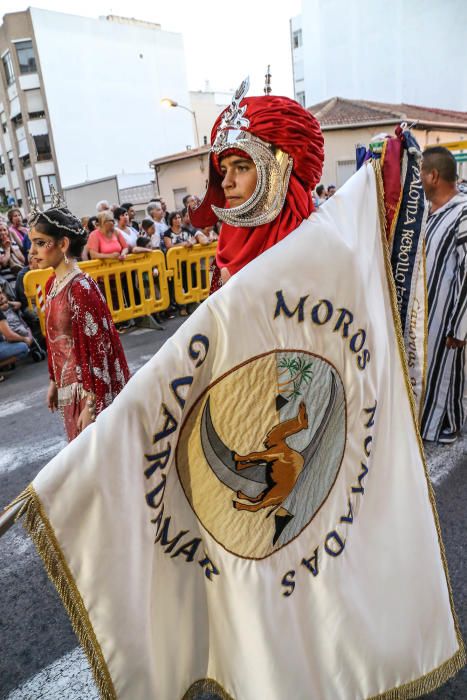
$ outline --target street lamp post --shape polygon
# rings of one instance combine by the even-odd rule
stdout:
[[[193,117],[195,127],[196,143],[197,148],[200,148],[197,120],[195,111],[185,106],[180,104],[176,101],[166,97],[161,100],[161,104],[167,107],[177,107],[185,110],[191,113]]]

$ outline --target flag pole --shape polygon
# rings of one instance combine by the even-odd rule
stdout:
[[[24,498],[14,504],[0,515],[0,537],[4,535],[16,521],[16,518],[23,505],[26,498]]]

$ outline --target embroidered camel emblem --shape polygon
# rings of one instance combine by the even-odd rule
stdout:
[[[234,453],[233,457],[238,471],[254,466],[258,463],[266,463],[266,476],[267,488],[255,497],[251,497],[237,490],[237,498],[249,503],[243,503],[238,500],[233,500],[233,506],[238,510],[245,510],[254,512],[264,508],[281,505],[284,500],[291,492],[303,468],[304,460],[303,455],[291,448],[285,442],[286,438],[308,428],[308,418],[305,403],[301,401],[297,416],[276,425],[268,432],[263,443],[266,449],[262,451],[252,452],[244,456]]]

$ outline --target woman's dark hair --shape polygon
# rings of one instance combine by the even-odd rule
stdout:
[[[82,251],[87,240],[87,235],[80,222],[70,211],[64,208],[51,209],[39,214],[30,225],[39,232],[49,236],[56,240],[60,240],[66,237],[70,240],[69,252],[72,257],[80,258]]]
[[[168,221],[169,227],[173,227],[172,226],[173,221],[176,216],[181,216],[181,215],[180,211],[174,211],[169,214]]]
[[[156,225],[153,219],[149,218],[145,218],[144,220],[143,218],[141,225],[142,229],[146,232],[152,227]]]
[[[137,246],[142,247],[147,247],[149,246],[151,241],[149,236],[141,235],[137,238],[136,244]]]
[[[95,215],[88,217],[88,223],[87,225],[89,233],[90,233],[95,230],[98,226],[98,219],[96,215]]]
[[[113,213],[115,221],[118,222],[121,216],[122,216],[127,213],[127,209],[126,209],[122,207],[116,207]]]

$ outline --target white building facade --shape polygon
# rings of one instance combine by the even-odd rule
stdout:
[[[212,91],[207,84],[205,90],[201,91],[191,91],[190,96],[191,108],[196,116],[199,138],[199,146],[201,147],[210,143],[211,130],[218,116],[231,102],[233,93],[229,92]]]
[[[464,111],[467,106],[467,44],[465,38],[467,23],[467,2],[460,0],[414,0],[410,2],[398,0],[388,3],[383,0],[303,0],[301,15],[291,20],[291,39],[294,75],[295,99],[308,106],[335,96],[352,99],[369,100],[393,103],[405,103]]]
[[[160,100],[167,95],[181,104],[189,104],[189,98],[182,35],[163,31],[160,25],[114,17],[94,19],[30,8],[26,11],[5,15],[0,30],[0,199],[9,195],[27,211],[27,197],[36,198],[41,206],[49,200],[51,184],[59,188],[117,173],[145,172],[151,157],[196,146],[193,124],[181,110],[164,110]]]

